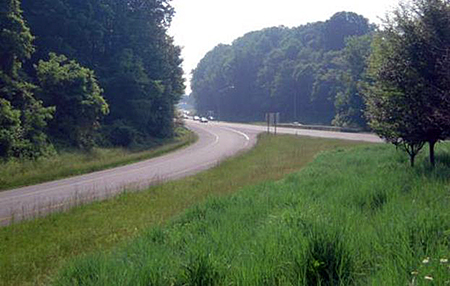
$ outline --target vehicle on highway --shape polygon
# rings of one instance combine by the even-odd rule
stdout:
[[[205,123],[209,122],[207,121],[209,120],[205,117],[201,117],[200,120],[200,122]]]
[[[198,116],[194,116],[193,119],[195,121],[200,121],[200,117]]]
[[[211,121],[215,120],[214,119],[214,117],[212,116],[208,116],[208,119]]]

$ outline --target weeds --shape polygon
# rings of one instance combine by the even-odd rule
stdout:
[[[448,193],[449,178],[445,179],[438,174],[449,172],[447,164],[439,164],[432,174],[417,175],[404,160],[398,160],[396,150],[389,145],[357,148],[351,151],[334,151],[321,154],[315,161],[302,171],[277,182],[266,182],[253,186],[249,186],[230,196],[211,198],[180,215],[165,226],[157,228],[111,254],[106,254],[97,262],[97,256],[89,256],[68,264],[64,269],[77,269],[75,278],[98,277],[97,284],[176,285],[446,285],[450,283],[450,271],[448,260],[450,253],[450,197]],[[136,282],[134,273],[140,269],[147,269],[157,280],[145,278]],[[63,271],[56,280],[70,283],[72,274]],[[92,272],[87,266],[93,263],[105,267],[107,271]],[[441,150],[448,151],[450,145],[444,145]],[[127,257],[126,264],[122,257]]]
[[[184,251],[186,245],[197,239],[195,236],[184,232],[184,228],[194,227],[205,239],[220,234],[210,229],[221,228],[223,217],[229,216],[230,211],[240,215],[239,219],[243,224],[228,224],[229,232],[213,238],[217,243],[224,246],[221,242],[226,236],[228,240],[234,239],[234,231],[246,228],[262,215],[252,209],[259,209],[258,202],[251,197],[244,198],[234,197],[223,201],[221,197],[234,193],[240,189],[258,183],[281,179],[286,175],[300,169],[313,160],[319,152],[339,147],[343,149],[362,143],[289,136],[262,136],[254,149],[240,156],[221,163],[216,167],[203,173],[174,182],[166,183],[141,192],[128,192],[109,200],[76,207],[62,213],[55,213],[47,217],[15,224],[0,229],[0,285],[32,285],[47,284],[59,269],[68,260],[89,253],[103,251],[110,251],[119,245],[139,236],[141,242],[133,256],[125,254],[118,267],[102,263],[96,275],[83,277],[83,272],[93,272],[91,267],[84,268],[77,264],[64,270],[69,278],[59,283],[64,285],[72,283],[71,275],[75,275],[74,281],[85,282],[109,273],[116,273],[104,284],[116,283],[124,285],[173,285],[182,278],[182,271],[176,267],[188,264],[186,260],[170,255],[175,250]],[[240,257],[254,257],[246,251],[234,257],[213,256],[221,262],[213,264],[217,272],[232,271],[234,263]],[[271,190],[273,183],[263,183],[255,196],[265,200],[271,204],[287,204],[298,205],[293,194],[289,203],[267,195]],[[179,226],[176,231],[170,231],[164,226],[167,220],[175,216],[179,217],[175,220]],[[188,216],[177,216],[187,208],[195,205],[199,207],[191,210]],[[250,239],[258,230],[252,230],[243,234],[243,240]],[[248,279],[233,271],[242,286]],[[136,267],[131,272],[127,267],[132,264]],[[206,205],[197,205],[208,198]],[[251,273],[264,272],[255,268]],[[263,207],[261,211],[265,213],[270,209]],[[238,209],[232,207],[235,203],[239,205]],[[165,255],[155,256],[158,251]],[[199,239],[200,246],[203,240]],[[152,242],[149,246],[147,240]]]
[[[183,129],[179,131],[179,135],[175,138],[169,141],[160,142],[160,144],[144,151],[140,150],[135,151],[122,148],[96,148],[90,152],[72,151],[64,151],[57,155],[36,160],[12,160],[8,162],[0,162],[0,191],[17,187],[35,184],[62,178],[73,176],[115,167],[132,163],[143,160],[149,159],[183,147],[196,141],[196,135],[189,131]]]

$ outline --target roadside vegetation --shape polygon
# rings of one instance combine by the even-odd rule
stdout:
[[[59,275],[55,285],[446,285],[450,283],[450,200],[448,189],[450,174],[450,144],[441,145],[435,169],[421,156],[416,168],[409,168],[407,155],[388,145],[376,145],[360,147],[349,150],[339,149],[321,154],[306,168],[279,181],[268,180],[255,186],[249,186],[230,196],[209,198],[205,203],[194,206],[165,225],[148,228],[131,243],[108,253],[98,253],[77,259],[65,266]],[[224,176],[231,184],[233,177]]]
[[[410,285],[450,285],[450,142],[435,145],[450,138],[450,56],[450,2],[442,0],[409,0],[389,12],[381,27],[371,24],[363,16],[350,12],[338,12],[328,20],[292,28],[276,27],[248,33],[231,44],[217,46],[204,57],[193,72],[192,97],[200,114],[210,113],[221,120],[256,121],[269,110],[279,111],[287,121],[369,129],[394,146],[301,137],[262,135],[256,148],[198,175],[153,187],[143,192],[127,191],[112,199],[74,207],[62,212],[0,228],[0,284],[13,285]],[[93,2],[86,6],[74,0],[27,1],[22,12],[19,0],[6,0],[1,9],[0,22],[5,27],[0,33],[0,145],[0,189],[45,181],[116,166],[155,156],[196,140],[187,132],[181,139],[156,150],[133,153],[121,149],[105,150],[98,147],[128,146],[173,138],[175,106],[184,92],[180,54],[181,50],[166,33],[175,12],[167,0]],[[60,35],[59,29],[47,29],[52,26],[93,33]],[[78,149],[77,155],[61,152],[66,149]],[[424,148],[429,154],[429,161],[420,153]],[[61,157],[49,157],[57,149]]]
[[[188,145],[196,141],[197,137],[194,133],[184,128],[177,128],[175,137],[171,139],[165,139],[153,140],[152,145],[133,149],[121,147],[111,148],[95,148],[89,151],[85,151],[74,149],[67,151],[61,151],[57,154],[45,157],[41,157],[35,160],[19,159],[12,159],[6,162],[0,163],[0,190],[35,184],[87,173],[115,167],[132,163],[139,161],[149,159],[170,152]]]
[[[91,152],[96,147],[127,147],[152,141],[174,138],[176,105],[185,91],[182,66],[181,49],[167,33],[175,11],[167,0],[129,1],[116,0],[108,1],[46,0],[40,1],[2,0],[0,22],[0,160],[5,161],[17,159],[35,159],[47,156],[53,152],[68,149]]]
[[[180,215],[187,208],[202,202],[209,197],[217,197],[234,193],[244,187],[264,182],[277,180],[306,166],[320,152],[337,148],[345,148],[362,144],[355,142],[288,136],[272,136],[262,135],[255,148],[241,156],[222,162],[215,168],[195,176],[153,187],[146,191],[137,193],[129,192],[107,201],[99,202],[74,208],[64,213],[57,213],[31,221],[14,224],[0,229],[0,284],[9,285],[36,285],[48,283],[51,278],[66,261],[78,256],[94,252],[108,251],[144,234],[152,227],[164,227],[166,221],[176,215]]]

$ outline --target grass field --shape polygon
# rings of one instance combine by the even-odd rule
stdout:
[[[389,145],[372,145],[349,150],[339,149],[321,154],[314,162],[300,172],[289,175],[280,181],[267,180],[254,186],[248,186],[229,196],[209,198],[205,203],[194,206],[165,225],[148,228],[131,242],[110,252],[101,252],[78,258],[66,265],[59,273],[55,285],[450,285],[450,185],[450,145],[440,144],[437,169],[431,170],[422,155],[416,168],[410,168],[406,156]],[[236,180],[216,170],[218,177],[226,177],[230,184]],[[207,180],[211,185],[210,193],[217,192],[213,180]],[[215,178],[212,171],[210,177],[197,177],[200,185],[204,179]],[[272,155],[266,163],[267,168],[272,168],[271,162]],[[253,167],[255,162],[248,162],[247,169]]]
[[[129,192],[113,199],[75,208],[66,213],[54,214],[44,218],[0,228],[0,285],[36,285],[48,283],[61,266],[74,257],[100,251],[109,251],[147,233],[148,229],[155,226],[164,226],[167,220],[181,213],[187,208],[205,200],[209,197],[219,197],[234,193],[243,187],[281,179],[288,174],[299,170],[312,161],[317,154],[322,151],[355,146],[362,143],[288,136],[262,136],[255,148],[241,156],[223,162],[215,168],[192,177],[154,187],[144,192],[135,193]]]
[[[57,155],[46,158],[41,158],[37,160],[15,160],[4,163],[0,163],[0,191],[17,187],[35,184],[53,180],[92,172],[124,165],[152,158],[176,150],[192,143],[196,141],[196,135],[184,129],[178,128],[178,136],[168,141],[161,141],[159,146],[143,151],[135,151],[122,148],[96,148],[90,152],[84,153],[80,151],[68,152],[61,152]]]

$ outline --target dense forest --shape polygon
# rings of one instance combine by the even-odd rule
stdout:
[[[89,149],[96,145],[109,146],[128,146],[158,138],[172,137],[174,131],[173,120],[176,104],[184,91],[181,65],[180,48],[174,45],[173,39],[166,34],[175,11],[166,0],[0,0],[0,158],[19,157],[33,158],[49,152],[56,147]]]
[[[263,121],[266,112],[280,112],[282,121],[295,121],[312,124],[332,124],[355,127],[367,127],[364,115],[364,102],[358,92],[359,81],[363,79],[375,26],[370,24],[364,17],[350,12],[339,12],[324,22],[317,22],[293,28],[275,27],[249,33],[236,40],[230,45],[218,45],[204,57],[193,72],[192,93],[196,101],[198,113],[214,113],[219,119],[241,121]]]
[[[266,112],[280,112],[282,121],[312,124],[331,124],[372,130],[382,138],[408,153],[412,167],[416,156],[427,143],[431,167],[436,165],[435,144],[450,137],[450,74],[448,70],[450,43],[450,5],[448,1],[438,0],[412,0],[406,5],[401,5],[386,18],[379,29],[362,16],[349,12],[338,12],[327,21],[313,23],[294,28],[276,27],[249,33],[236,40],[230,45],[218,45],[204,57],[193,72],[192,88],[198,111],[205,114],[212,113],[222,120],[245,121],[263,121]]]

